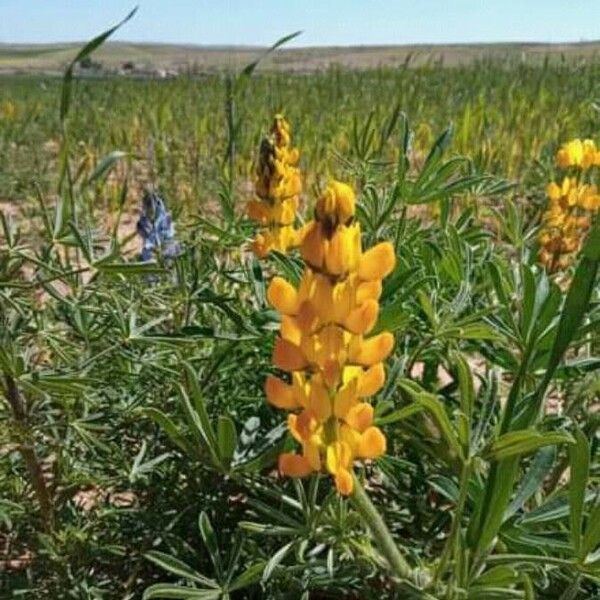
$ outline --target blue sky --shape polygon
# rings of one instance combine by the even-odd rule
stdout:
[[[305,32],[292,45],[301,46],[324,45],[392,44],[515,41],[575,41],[600,39],[600,0],[319,0],[139,0],[139,12],[114,38],[122,40],[206,44],[268,45],[286,33],[301,29]],[[0,0],[0,42],[32,42],[79,41],[88,39],[120,19],[137,3],[133,0]]]

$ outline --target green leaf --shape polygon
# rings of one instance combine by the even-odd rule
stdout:
[[[172,442],[184,452],[190,456],[194,455],[193,449],[189,443],[172,420],[172,419],[159,410],[151,407],[143,408],[140,412],[154,421],[166,434]]]
[[[279,565],[295,544],[295,541],[292,541],[280,548],[271,558],[266,565],[262,577],[263,582],[268,580],[275,569]]]
[[[472,585],[473,587],[484,586],[500,586],[498,587],[508,586],[515,583],[518,579],[519,575],[516,569],[507,565],[498,565],[489,569],[473,580]]]
[[[482,495],[474,516],[471,520],[468,530],[468,541],[470,546],[476,548],[478,553],[484,552],[497,534],[502,523],[504,514],[513,490],[513,485],[519,463],[518,458],[513,457],[493,464]]]
[[[84,46],[77,54],[67,68],[63,77],[60,108],[60,120],[62,123],[65,119],[69,110],[71,98],[71,93],[73,74],[74,69],[78,62],[89,56],[92,52],[100,46],[117,30],[134,16],[138,9],[136,6],[122,21],[93,39]]]
[[[434,418],[443,436],[455,455],[463,461],[464,457],[463,449],[460,443],[456,432],[452,425],[445,408],[442,402],[435,396],[426,392],[422,392],[415,400],[424,407]]]
[[[266,561],[260,561],[250,566],[234,580],[228,589],[231,591],[235,591],[247,587],[256,583],[260,580],[266,565]]]
[[[404,329],[409,324],[411,317],[409,313],[403,309],[404,299],[399,299],[398,301],[387,305],[380,311],[377,322],[372,332],[373,335],[385,331],[393,332],[399,329]]]
[[[548,499],[544,504],[524,514],[520,519],[520,523],[530,525],[535,525],[543,523],[548,523],[561,521],[570,514],[570,510],[568,494],[561,493]],[[594,498],[593,492],[588,491],[585,498],[585,502],[588,502]]]
[[[569,492],[570,514],[570,532],[571,540],[576,556],[581,559],[582,541],[583,510],[590,463],[590,450],[588,440],[580,430],[575,430],[575,444],[569,448],[570,478]]]
[[[552,467],[557,453],[554,445],[540,449],[532,461],[528,470],[521,482],[514,498],[506,510],[504,517],[504,521],[509,519],[524,506],[527,501],[540,487]]]
[[[410,417],[417,413],[422,411],[425,407],[416,403],[414,403],[380,417],[376,417],[375,421],[377,425],[387,425]]]
[[[500,436],[492,445],[488,452],[485,453],[485,458],[500,461],[512,457],[525,455],[535,451],[542,447],[564,443],[573,444],[574,441],[571,435],[565,432],[540,432],[534,429],[526,429],[528,430],[511,431]]]
[[[426,316],[432,328],[434,328],[434,330],[437,325],[437,320],[434,309],[429,296],[422,290],[417,290],[417,296],[422,309]]]
[[[463,339],[482,340],[501,341],[505,338],[492,326],[483,322],[479,322],[466,325],[459,327],[459,331],[456,337]]]
[[[191,427],[195,430],[209,452],[216,466],[221,464],[220,462],[219,447],[217,437],[211,424],[205,402],[199,386],[196,374],[190,364],[183,362],[186,388],[179,386],[180,395]],[[192,406],[185,389],[188,390],[190,395],[194,402]]]
[[[520,423],[532,423],[537,417],[540,411],[546,390],[552,379],[561,359],[579,330],[589,306],[600,262],[600,219],[596,219],[595,226],[589,234],[581,253],[581,257],[570,285],[557,328],[556,336],[550,354],[543,379],[536,390],[533,401],[529,403],[520,419]]]
[[[116,150],[101,159],[92,173],[86,181],[84,185],[89,185],[98,179],[106,175],[119,160],[129,155],[127,154],[129,153],[118,150]]]
[[[584,537],[583,538],[581,550],[581,556],[584,560],[590,552],[595,551],[600,543],[600,502],[598,502],[591,511],[587,519]]]
[[[262,60],[276,49],[300,35],[303,31],[297,31],[283,37],[278,40],[270,47],[261,54],[258,59],[247,65],[241,72],[241,76],[246,77],[250,77],[258,65]]]
[[[106,274],[118,274],[126,276],[156,274],[160,274],[165,273],[165,269],[159,266],[155,261],[122,263],[111,263],[100,261],[93,263],[93,267],[97,270]]]
[[[237,444],[237,433],[233,420],[227,416],[219,416],[217,428],[217,435],[219,452],[222,462],[228,467],[232,460]]]
[[[176,575],[201,584],[207,587],[218,589],[218,584],[213,580],[208,578],[194,570],[185,563],[174,557],[158,551],[149,551],[144,554],[144,557],[165,570]]]
[[[202,511],[199,516],[198,526],[202,538],[210,557],[218,577],[221,578],[223,574],[223,569],[217,539],[211,523],[206,513]]]
[[[143,595],[143,600],[163,599],[192,600],[218,600],[221,596],[221,591],[191,589],[171,584],[166,584],[162,583],[153,585],[146,589]]]

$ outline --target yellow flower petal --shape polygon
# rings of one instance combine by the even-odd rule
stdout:
[[[552,182],[547,186],[546,191],[548,196],[551,200],[556,201],[560,199],[561,195],[561,188],[554,182]]]
[[[294,286],[284,279],[280,277],[274,277],[269,286],[267,292],[267,298],[271,305],[282,314],[291,315],[297,314],[298,306],[298,294]]]
[[[329,183],[326,189],[317,201],[315,208],[315,214],[318,221],[326,221],[334,225],[345,224],[354,216],[355,210],[355,195],[352,187],[344,183],[334,180]]]
[[[263,234],[257,234],[256,238],[252,243],[252,249],[257,258],[264,258],[268,254],[271,249],[270,245],[268,241]]]
[[[280,337],[278,337],[275,342],[272,361],[275,366],[285,371],[297,371],[306,368],[308,364],[300,348],[299,347]]]
[[[319,269],[323,266],[325,247],[324,240],[321,234],[320,225],[316,222],[311,222],[303,232],[303,238],[301,248],[302,257],[306,263],[315,268]]]
[[[310,292],[310,302],[315,313],[318,317],[321,323],[327,324],[334,320],[335,312],[335,302],[333,294],[333,287],[328,277],[319,274],[315,274],[312,286]]]
[[[288,415],[288,429],[296,441],[303,443],[308,442],[317,430],[319,426],[313,414],[310,410],[305,410],[298,415],[294,414]]]
[[[376,458],[384,454],[386,450],[386,438],[378,427],[371,426],[362,434],[358,449],[358,455],[363,458],[372,459]]]
[[[340,388],[335,396],[334,405],[334,410],[335,416],[339,419],[344,419],[352,407],[358,402],[357,391],[357,379],[354,378]]]
[[[250,200],[247,205],[246,211],[250,219],[261,225],[266,225],[269,220],[269,216],[270,212],[268,206],[264,202],[255,200]]]
[[[393,245],[389,242],[381,242],[364,253],[361,258],[358,273],[360,278],[364,280],[375,280],[382,279],[394,270],[396,260]]]
[[[303,454],[309,463],[313,471],[320,471],[321,467],[321,461],[319,445],[310,441],[303,444]]]
[[[382,291],[382,287],[381,280],[376,279],[376,280],[362,282],[358,287],[356,293],[356,303],[361,304],[365,301],[369,299],[377,300],[380,298]]]
[[[307,334],[311,333],[317,326],[318,322],[318,316],[312,303],[308,301],[304,301],[300,306],[296,320],[298,326],[302,332],[302,333]]]
[[[341,469],[348,469],[352,463],[353,458],[350,446],[345,442],[336,441],[327,446],[326,455],[326,464],[328,471],[332,474],[336,474]]]
[[[382,388],[385,382],[385,370],[382,362],[373,365],[366,370],[359,379],[358,386],[358,393],[359,397],[365,397],[372,396]]]
[[[339,429],[339,440],[347,444],[348,445],[353,456],[358,455],[358,450],[361,440],[362,434],[345,423],[342,423]]]
[[[357,223],[348,227],[344,226],[339,227],[332,236],[324,256],[326,269],[329,274],[334,275],[343,275],[357,268],[360,260],[361,250],[360,229]]]
[[[327,390],[323,384],[315,377],[311,382],[309,396],[309,408],[319,422],[324,422],[329,418],[332,412],[331,401]]]
[[[265,385],[265,390],[268,402],[278,408],[286,410],[292,410],[300,407],[294,387],[271,375],[269,375],[266,380]]]
[[[284,453],[279,456],[278,466],[281,474],[292,477],[306,477],[312,472],[312,468],[308,460],[303,456],[291,453]]]
[[[388,332],[382,332],[382,333],[370,338],[366,340],[361,340],[354,344],[351,350],[350,357],[352,361],[365,366],[370,366],[383,361],[389,355],[393,348],[394,342],[394,338],[392,334]]]
[[[353,333],[358,334],[364,334],[369,332],[374,326],[377,320],[379,309],[379,305],[377,301],[373,300],[366,300],[363,304],[350,313],[344,323],[344,327]]]
[[[346,423],[352,428],[362,433],[372,425],[374,411],[372,406],[367,403],[358,403],[349,410],[345,418]]]
[[[353,479],[351,474],[348,470],[344,469],[340,469],[336,474],[334,479],[335,483],[337,489],[340,494],[346,496],[351,494],[353,490]]]
[[[288,341],[297,346],[300,346],[302,341],[302,330],[299,325],[296,318],[288,315],[282,315],[281,320],[280,332],[281,336],[284,340]]]

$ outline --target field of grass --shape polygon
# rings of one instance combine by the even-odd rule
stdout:
[[[599,405],[600,395],[600,197],[597,193],[600,153],[591,142],[559,148],[574,137],[600,142],[600,68],[593,45],[565,48],[565,57],[545,56],[544,47],[445,48],[442,63],[431,49],[278,50],[259,69],[246,68],[256,52],[205,51],[109,44],[93,56],[107,66],[130,60],[170,66],[196,63],[200,69],[172,79],[62,78],[34,72],[0,78],[0,597],[35,599],[261,599],[586,600],[600,597]],[[0,68],[55,71],[73,58],[76,47],[0,47]]]
[[[600,97],[599,64],[593,62],[529,65],[511,61],[497,62],[490,61],[462,67],[380,68],[360,72],[336,68],[313,74],[274,73],[258,75],[240,93],[236,148],[239,158],[235,167],[243,179],[250,176],[255,149],[270,115],[281,109],[295,125],[295,137],[303,148],[303,157],[311,186],[313,174],[325,175],[340,173],[343,165],[335,156],[357,152],[353,131],[361,131],[367,122],[378,132],[397,107],[404,113],[415,133],[415,147],[422,152],[451,123],[454,129],[452,151],[471,157],[474,169],[520,181],[547,176],[535,166],[540,159],[547,166],[557,141],[573,135],[592,136],[597,129],[599,117],[595,102]],[[153,170],[154,183],[163,186],[176,203],[182,192],[198,204],[214,196],[228,142],[225,74],[215,74],[196,79],[181,78],[170,81],[108,79],[77,82],[78,101],[71,116],[70,133],[80,148],[79,156],[94,162],[116,149],[123,151],[144,171]],[[31,193],[34,181],[44,187],[52,183],[60,134],[58,115],[60,81],[54,78],[16,77],[2,79],[0,106],[3,115],[0,142],[0,198],[21,198]],[[383,151],[394,161],[398,146],[391,141]]]

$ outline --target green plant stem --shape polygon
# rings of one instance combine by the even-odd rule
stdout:
[[[459,533],[468,494],[468,484],[471,473],[471,463],[468,461],[463,464],[459,485],[459,495],[450,531],[440,559],[440,561],[434,577],[434,584],[437,584],[446,570],[449,561],[452,554],[456,552],[456,540]],[[451,586],[447,589],[452,589]]]
[[[6,397],[11,408],[14,420],[27,432],[27,440],[23,443],[19,443],[19,449],[29,473],[34,492],[38,501],[43,521],[44,528],[49,531],[53,530],[54,526],[54,509],[52,499],[47,485],[43,475],[43,471],[39,459],[35,450],[34,443],[27,424],[27,417],[24,403],[16,383],[13,377],[9,375],[5,375],[6,393]]]
[[[350,498],[355,508],[359,512],[370,529],[373,536],[380,550],[388,562],[391,569],[398,578],[403,579],[412,579],[413,572],[410,566],[401,554],[390,532],[377,509],[371,501],[358,478],[353,474],[354,484],[353,492]]]
[[[409,377],[418,359],[421,354],[431,343],[435,338],[435,336],[427,336],[419,342],[411,354],[407,362],[405,370]]]

